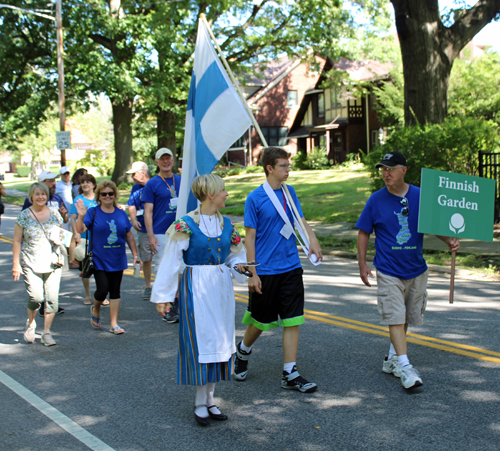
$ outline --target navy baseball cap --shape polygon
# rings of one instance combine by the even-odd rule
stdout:
[[[376,168],[378,168],[382,166],[389,167],[394,167],[398,165],[407,166],[407,163],[405,157],[400,153],[396,151],[385,154],[382,159],[376,166]]]

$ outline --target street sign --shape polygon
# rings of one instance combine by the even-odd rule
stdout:
[[[419,213],[418,232],[460,238],[467,238],[485,241],[493,241],[494,207],[495,180],[440,171],[423,168],[421,174],[420,209]]]
[[[71,132],[69,131],[57,131],[56,134],[57,149],[62,150],[68,149],[71,148]]]

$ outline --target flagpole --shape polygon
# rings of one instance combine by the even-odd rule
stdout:
[[[248,113],[255,127],[261,141],[263,147],[267,147],[268,145],[254,116],[244,97],[234,76],[226,60],[220,47],[217,42],[215,37],[206,19],[205,14],[200,14],[200,18],[204,23],[218,52],[224,66],[236,90],[242,101],[244,106]]]
[[[205,14],[200,14],[200,19],[206,27],[223,63],[232,82],[240,98],[252,121],[261,141],[263,147],[269,147],[256,120],[242,93],[228,64],[219,45],[218,44],[214,35],[206,19]],[[286,184],[284,182],[282,185],[290,199],[292,207],[300,225],[306,234],[307,236],[307,230],[304,225]]]

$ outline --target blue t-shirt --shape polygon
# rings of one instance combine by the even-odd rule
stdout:
[[[287,240],[280,232],[285,224],[262,186],[249,193],[245,203],[244,222],[245,227],[250,227],[256,230],[255,253],[256,262],[261,264],[255,268],[258,275],[266,275],[281,274],[301,267],[295,236],[293,233]],[[291,186],[287,185],[301,217],[304,217],[301,208],[294,190]],[[283,189],[274,190],[280,202],[284,201]],[[293,225],[293,218],[290,209],[286,204],[286,213]]]
[[[370,196],[357,222],[356,227],[370,234],[374,231],[376,235],[375,244],[376,254],[374,260],[374,266],[383,273],[390,276],[406,280],[417,277],[427,270],[427,266],[423,256],[423,234],[417,232],[420,197],[420,188],[410,185],[405,197],[408,201],[409,216],[402,216],[403,207],[400,202],[402,198],[391,194],[385,187]]]
[[[64,204],[63,200],[59,195],[55,194],[49,196],[49,199],[46,204],[47,206],[55,208],[58,210],[62,204],[63,206]],[[24,210],[32,206],[32,202],[27,198],[26,198],[22,208],[22,210]]]
[[[126,213],[119,208],[115,208],[114,213],[107,213],[103,212],[100,206],[89,208],[83,222],[89,230],[93,230],[91,241],[91,246],[96,269],[107,271],[119,271],[127,269],[126,242],[125,236],[131,228],[131,223]],[[94,213],[96,214],[94,221]],[[92,220],[94,222],[92,227]]]
[[[176,213],[176,207],[171,207],[170,200],[174,197],[171,189],[174,190],[174,178],[175,180],[175,197],[178,197],[180,188],[181,176],[175,175],[170,178],[163,179],[159,174],[147,182],[143,190],[142,199],[143,203],[149,203],[153,204],[153,234],[164,234],[170,225],[175,221]]]
[[[78,216],[78,213],[76,208],[76,204],[77,200],[82,199],[85,207],[88,209],[97,205],[97,204],[94,198],[89,200],[82,195],[78,195],[71,206],[69,213],[74,214]],[[88,231],[85,231],[85,232],[81,234],[81,238],[86,239],[88,235]]]
[[[127,203],[128,206],[135,206],[137,213],[136,220],[140,223],[141,227],[141,232],[146,233],[145,223],[144,218],[144,203],[142,197],[144,189],[144,186],[139,184],[135,184],[132,189],[129,199]]]

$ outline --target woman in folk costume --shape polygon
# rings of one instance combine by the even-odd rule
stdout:
[[[245,271],[246,253],[237,230],[228,218],[222,216],[218,210],[224,208],[227,195],[223,180],[218,176],[211,174],[194,178],[191,188],[194,195],[201,203],[199,207],[173,223],[167,231],[168,238],[164,257],[158,271],[150,302],[157,303],[157,311],[163,316],[167,304],[173,302],[177,291],[178,274],[182,271],[179,287],[179,307],[180,313],[178,368],[177,381],[178,385],[196,385],[195,410],[195,420],[202,426],[208,425],[208,418],[220,421],[228,419],[215,405],[214,396],[215,383],[221,380],[230,380],[233,372],[233,355],[235,351],[235,300],[231,276],[231,270],[239,282],[245,283],[247,278],[231,269],[236,264],[239,271]]]

